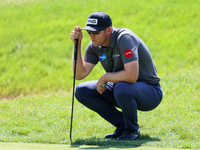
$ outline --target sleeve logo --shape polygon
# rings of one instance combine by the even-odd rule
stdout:
[[[126,49],[124,52],[125,57],[129,57],[128,58],[132,56],[133,55],[133,51],[130,49]]]

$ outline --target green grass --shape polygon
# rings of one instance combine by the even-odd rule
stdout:
[[[140,146],[145,147],[162,147],[167,148],[171,147],[178,148],[200,148],[199,138],[200,136],[199,117],[200,113],[199,106],[200,104],[199,99],[200,93],[199,95],[200,84],[193,81],[199,81],[199,71],[186,72],[186,73],[173,75],[163,78],[162,84],[164,91],[164,98],[159,107],[152,111],[148,112],[143,112],[139,111],[139,120],[140,128],[143,139],[138,141],[128,141],[104,140],[103,137],[108,133],[113,132],[114,128],[93,112],[85,108],[75,101],[74,119],[73,126],[73,144],[79,145],[116,146],[118,147],[123,146],[131,146],[136,147]],[[11,142],[46,143],[61,143],[68,144],[70,143],[69,138],[70,116],[71,110],[71,94],[63,91],[55,93],[45,93],[37,95],[33,95],[28,97],[23,97],[12,100],[2,100],[0,103],[1,111],[0,109],[1,118],[0,127],[1,125],[0,134],[1,132],[0,141]]]
[[[99,146],[81,145],[70,145],[52,144],[39,144],[33,143],[35,144],[29,143],[11,143],[3,142],[5,143],[0,143],[1,150],[19,150],[23,149],[30,150],[28,149],[34,150],[32,149],[39,150],[66,150],[71,149],[75,150],[82,149],[109,149],[113,150],[126,149],[128,148],[130,150],[146,150],[146,147],[138,147],[134,148],[130,146],[129,147],[125,146],[116,147],[104,146]],[[164,150],[164,148],[162,148],[148,147],[148,150]],[[178,149],[173,148],[169,148],[166,150],[176,150]],[[184,149],[180,149],[178,150],[183,150]]]
[[[190,1],[192,0],[151,0],[147,1],[133,0],[113,0],[109,1],[103,0],[98,1],[88,0],[84,1],[80,0],[58,0],[54,1],[46,0],[0,0],[0,98],[10,98],[10,100],[4,99],[0,100],[0,142],[9,142],[44,143],[70,144],[69,137],[69,133],[71,109],[72,86],[73,78],[71,66],[72,49],[73,45],[70,39],[70,33],[75,25],[84,27],[89,14],[99,10],[107,12],[112,17],[114,27],[124,27],[132,29],[136,34],[140,36],[150,49],[152,56],[157,68],[164,94],[163,100],[159,107],[152,111],[148,112],[139,112],[139,120],[140,128],[143,139],[139,141],[129,141],[121,142],[113,140],[103,140],[104,135],[113,132],[114,128],[93,112],[80,105],[76,100],[75,107],[73,129],[73,145],[93,145],[101,148],[107,146],[119,148],[141,147],[148,148],[154,147],[166,148],[199,149],[200,145],[199,141],[200,133],[199,119],[200,113],[199,91],[200,87],[200,71],[199,62],[200,36],[199,7],[200,0]],[[99,64],[92,73],[92,74],[82,81],[76,81],[76,84],[88,80],[97,80],[104,72]],[[89,38],[85,31],[82,45],[83,49],[88,45]]]

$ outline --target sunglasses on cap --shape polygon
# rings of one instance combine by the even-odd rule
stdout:
[[[105,29],[100,29],[102,30],[92,31],[87,30],[87,31],[90,36],[91,32],[93,35],[96,35],[100,33],[100,31],[104,30]]]

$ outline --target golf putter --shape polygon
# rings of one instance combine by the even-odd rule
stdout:
[[[78,39],[75,39],[74,46],[74,74],[73,87],[72,102],[71,117],[70,133],[70,140],[72,145],[72,130],[73,116],[74,101],[74,94],[75,88],[75,84],[76,70],[77,55],[78,45]]]

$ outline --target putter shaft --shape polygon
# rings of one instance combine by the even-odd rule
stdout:
[[[70,132],[70,140],[72,145],[72,130],[73,118],[73,114],[74,102],[74,98],[75,84],[76,70],[77,55],[78,45],[78,39],[75,39],[74,46],[74,74],[73,87],[72,102],[71,117]]]

